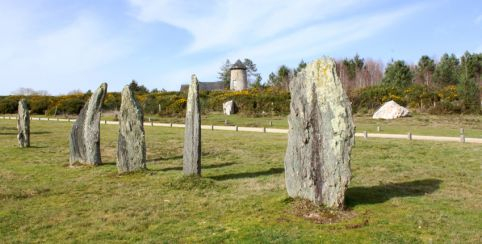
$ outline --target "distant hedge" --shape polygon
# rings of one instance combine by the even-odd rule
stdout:
[[[218,112],[223,112],[222,104],[227,101],[234,100],[239,109],[240,113],[251,115],[259,115],[268,114],[273,115],[288,114],[290,97],[289,93],[278,89],[267,88],[263,90],[253,89],[241,91],[204,91],[200,92],[201,113]],[[77,115],[91,94],[86,94],[82,95],[54,96],[8,96],[0,97],[0,114],[9,114],[16,113],[18,101],[22,98],[26,98],[32,114],[53,115]],[[161,92],[157,93],[151,93],[137,94],[136,97],[146,113],[151,114],[158,114],[168,116],[184,116],[186,105],[187,94],[182,92]],[[103,111],[116,111],[120,108],[121,99],[120,92],[107,93],[103,106]]]
[[[417,84],[413,84],[406,88],[397,88],[385,85],[377,85],[353,90],[348,94],[351,101],[354,113],[371,113],[386,101],[393,100],[403,106],[407,106],[412,110],[436,114],[447,113],[480,113],[480,98],[477,97],[480,87],[470,88],[476,91],[468,94],[462,85],[449,85],[442,88]],[[252,89],[240,91],[202,91],[200,95],[201,113],[221,112],[223,103],[230,100],[234,100],[238,107],[240,113],[252,116],[269,115],[288,115],[290,107],[290,96],[289,92],[271,87],[261,89]],[[77,115],[91,94],[80,94],[78,95],[56,96],[26,96],[32,114],[53,115]],[[184,116],[188,94],[181,92],[158,92],[156,93],[145,93],[136,95],[146,114],[159,114],[165,116]],[[18,101],[23,96],[5,96],[0,98],[0,113],[7,114],[16,113]],[[120,92],[107,93],[103,107],[103,111],[118,111],[121,101]]]
[[[385,102],[393,100],[401,105],[409,108],[413,111],[424,112],[435,114],[458,113],[472,113],[479,114],[481,111],[480,99],[478,89],[475,93],[471,94],[471,98],[467,98],[466,90],[457,85],[450,85],[443,87],[437,87],[418,84],[413,84],[406,88],[396,88],[384,85],[377,85],[359,89],[352,91],[349,95],[354,113],[371,113]]]

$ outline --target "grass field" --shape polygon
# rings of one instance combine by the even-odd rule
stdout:
[[[482,239],[482,146],[475,144],[425,142],[398,140],[357,140],[352,155],[353,178],[347,193],[346,211],[338,213],[311,207],[299,200],[288,198],[284,185],[283,162],[287,135],[218,131],[203,131],[203,178],[185,178],[181,176],[183,130],[175,128],[146,127],[149,171],[118,176],[115,164],[117,125],[101,125],[103,165],[95,168],[88,167],[68,168],[68,136],[71,124],[59,122],[32,121],[31,148],[17,149],[15,120],[0,120],[0,243],[27,242],[144,242],[148,243],[171,242],[272,242],[405,243],[433,242],[466,243],[480,243]]]

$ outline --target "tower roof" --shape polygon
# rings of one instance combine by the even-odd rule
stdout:
[[[230,70],[237,69],[239,69],[246,70],[247,68],[239,59],[231,66]]]

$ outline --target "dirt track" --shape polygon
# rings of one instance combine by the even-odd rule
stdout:
[[[456,142],[475,143],[482,144],[482,138],[449,137],[439,136],[428,136],[405,134],[398,134],[366,133],[356,133],[355,136],[359,137],[363,137],[367,139],[372,138],[397,139],[406,139],[428,141],[451,142]],[[220,130],[233,131],[248,132],[271,133],[282,133],[286,134],[289,130],[287,129],[265,128],[253,127],[223,126],[213,125],[201,125],[202,129],[209,130]],[[183,124],[162,123],[148,122],[144,122],[145,127],[146,126],[173,127],[184,128]],[[31,120],[51,121],[60,122],[74,122],[75,119],[44,118],[35,118],[31,117]],[[120,122],[114,121],[109,121],[103,120],[101,124],[112,125],[116,125]],[[11,119],[16,120],[16,117],[0,117],[0,119]]]

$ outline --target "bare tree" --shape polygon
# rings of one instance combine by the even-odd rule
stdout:
[[[43,90],[36,90],[29,88],[24,88],[22,87],[18,89],[12,92],[11,91],[11,95],[15,95],[30,96],[36,95],[39,96],[48,96],[49,94],[47,91]]]

